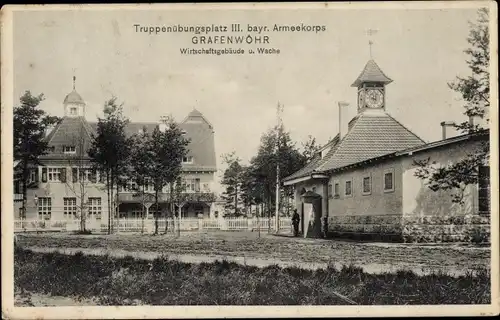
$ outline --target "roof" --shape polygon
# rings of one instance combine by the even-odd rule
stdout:
[[[182,122],[183,123],[204,123],[208,125],[212,130],[213,128],[213,127],[211,123],[204,117],[202,113],[195,108],[193,108],[193,109]]]
[[[334,169],[372,158],[409,148],[423,145],[425,142],[387,113],[385,112],[378,112],[376,113],[361,113],[352,125],[351,128],[342,140],[334,153],[323,165],[319,166],[316,170],[321,172]]]
[[[421,146],[426,143],[386,112],[364,112],[356,116],[350,123],[349,130],[342,140],[338,143],[338,136],[333,140],[334,144],[328,153],[321,159],[317,158],[301,169],[283,180],[287,181],[307,176],[313,173],[322,173],[369,159],[414,147]]]
[[[285,178],[284,180],[290,180],[303,177],[308,176],[314,172],[316,168],[324,163],[328,157],[330,153],[334,152],[336,146],[337,146],[339,139],[339,134],[331,140],[322,147],[321,150],[324,150],[331,146],[331,148],[327,154],[323,157],[321,157],[321,153],[319,152],[302,168],[291,175]]]
[[[390,84],[393,80],[386,76],[377,64],[372,58],[367,63],[361,73],[351,86],[354,87],[359,87],[362,83],[367,82],[377,82],[385,84]]]
[[[77,90],[73,90],[66,96],[63,103],[66,104],[85,104],[84,100],[82,98],[76,91]]]
[[[420,146],[414,147],[399,151],[377,157],[358,162],[354,164],[339,168],[336,170],[343,170],[355,167],[361,166],[367,163],[374,163],[383,161],[388,159],[392,159],[403,156],[412,155],[418,152],[435,149],[458,143],[465,141],[481,140],[485,138],[489,137],[489,129],[484,129],[479,131],[458,136],[425,144]]]
[[[65,158],[69,156],[64,154],[63,149],[64,146],[76,146],[76,155],[82,155],[82,153],[86,154],[86,150],[90,147],[91,138],[94,131],[85,118],[80,116],[81,117],[64,117],[60,123],[52,130],[46,138],[49,148],[53,148],[54,151],[52,151],[45,155],[41,156],[41,159],[59,159],[63,156]]]
[[[216,158],[214,136],[214,132],[211,125],[199,111],[193,110],[183,122],[178,124],[180,128],[185,131],[185,137],[190,140],[188,155],[193,157],[193,163],[183,163],[183,171],[216,171]],[[129,122],[125,128],[125,132],[128,137],[140,132],[144,127],[148,132],[152,132],[159,124],[158,122]],[[91,122],[89,125],[95,133],[97,127],[97,123]],[[188,121],[193,119],[194,117],[201,121]],[[194,115],[191,114],[196,111]]]

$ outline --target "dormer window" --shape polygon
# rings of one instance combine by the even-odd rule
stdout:
[[[63,152],[66,154],[75,154],[76,152],[76,147],[74,146],[64,146],[63,148]]]
[[[321,158],[323,158],[327,155],[331,148],[326,148],[322,150],[321,149],[320,155],[321,153]]]
[[[72,115],[76,115],[77,113],[77,108],[75,107],[71,107],[70,110],[70,114]]]
[[[193,157],[191,156],[184,156],[182,162],[188,164],[194,163],[193,162]]]

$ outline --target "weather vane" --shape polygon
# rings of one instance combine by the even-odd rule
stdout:
[[[367,35],[370,37],[374,35],[378,32],[378,30],[372,29],[368,29],[367,31]],[[374,44],[371,38],[369,38],[369,42],[370,58],[372,58],[372,45]]]

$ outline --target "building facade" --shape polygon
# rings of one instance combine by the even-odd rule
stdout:
[[[462,203],[452,202],[454,190],[441,190],[434,192],[415,174],[420,161],[427,160],[437,167],[460,161],[489,143],[489,129],[446,139],[444,132],[442,140],[431,143],[426,143],[389,114],[386,110],[385,87],[393,81],[385,75],[374,61],[370,60],[352,86],[358,88],[358,113],[349,123],[346,134],[340,133],[325,145],[306,166],[283,180],[286,186],[293,186],[295,190],[295,206],[305,222],[311,221],[312,227],[301,229],[315,236],[346,236],[393,239],[409,241],[461,241],[477,228],[489,233],[489,164],[485,163],[479,167],[479,183],[467,185],[462,191]]]
[[[182,178],[185,188],[179,198],[183,199],[172,208],[176,211],[172,212],[169,188],[165,187],[159,195],[159,207],[154,206],[154,191],[152,186],[146,186],[144,192],[140,191],[131,182],[119,187],[116,199],[108,199],[104,176],[92,168],[87,152],[91,144],[92,136],[96,133],[97,123],[87,121],[85,117],[85,102],[74,88],[63,100],[64,118],[45,136],[48,143],[48,153],[40,158],[40,165],[31,167],[27,193],[25,214],[20,209],[23,201],[15,201],[14,205],[18,218],[48,220],[57,220],[78,219],[82,213],[89,219],[108,220],[108,201],[118,203],[119,217],[135,218],[140,219],[142,215],[151,219],[156,209],[163,216],[178,215],[182,218],[199,217],[210,217],[214,215],[213,204],[215,197],[212,191],[216,172],[216,160],[213,125],[198,110],[193,109],[179,125],[189,142],[187,155],[182,162]],[[144,123],[130,122],[125,129],[127,137],[145,130],[151,132],[158,126],[162,131],[162,123]],[[22,186],[19,180],[15,180],[15,191],[18,196],[21,192]],[[117,216],[116,210],[113,210],[113,217]]]

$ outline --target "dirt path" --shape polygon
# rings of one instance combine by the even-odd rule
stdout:
[[[67,254],[74,254],[78,252],[88,255],[108,255],[112,257],[121,257],[130,256],[141,259],[150,260],[163,256],[168,256],[170,259],[187,263],[209,263],[223,260],[249,266],[264,267],[275,265],[282,267],[295,267],[312,270],[327,268],[328,263],[299,262],[285,261],[277,259],[267,259],[226,255],[206,255],[180,254],[164,252],[149,252],[145,251],[141,252],[116,249],[90,248],[56,248],[31,246],[25,248],[37,252],[45,253],[52,252],[57,252]],[[362,264],[356,263],[352,263],[356,266],[363,268],[366,273],[378,274],[388,272],[394,272],[400,270],[410,270],[419,275],[423,275],[438,271],[443,271],[450,275],[457,276],[465,274],[467,271],[452,267],[435,267],[431,268],[424,265],[418,266],[407,264],[400,264],[396,266],[388,264],[374,263],[366,263]],[[330,264],[339,269],[345,264],[339,262]]]

